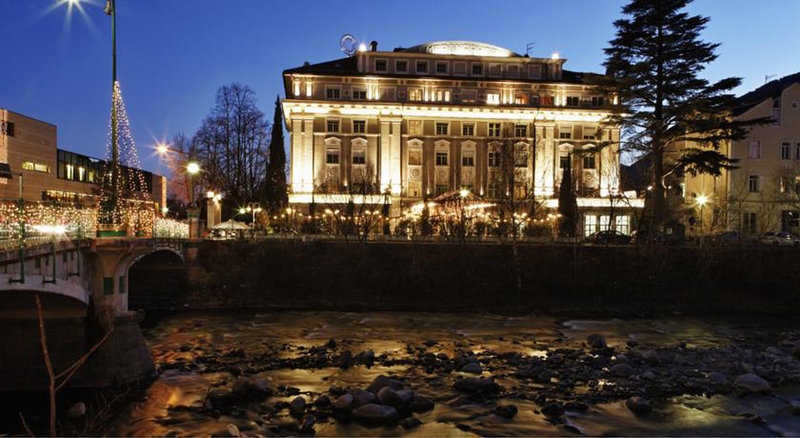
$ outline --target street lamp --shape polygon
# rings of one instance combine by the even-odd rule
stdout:
[[[704,229],[703,225],[704,223],[703,212],[703,208],[709,201],[708,196],[704,195],[700,195],[696,197],[696,203],[699,208],[700,224],[700,247],[704,246],[703,245],[704,239]]]

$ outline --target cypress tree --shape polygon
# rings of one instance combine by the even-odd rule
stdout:
[[[282,110],[279,95],[276,99],[274,117],[271,132],[271,140],[269,146],[269,160],[266,172],[265,188],[267,201],[270,211],[275,212],[288,204],[288,191],[286,177],[286,156],[284,147],[283,124]]]
[[[578,209],[576,196],[573,188],[571,166],[569,161],[563,169],[561,184],[559,188],[559,194],[558,211],[561,215],[559,223],[559,234],[563,237],[574,237],[576,232],[577,224]]]
[[[723,168],[735,168],[735,161],[718,152],[724,142],[745,138],[750,125],[766,123],[767,118],[744,122],[731,120],[731,112],[735,105],[735,97],[730,91],[741,83],[741,78],[731,77],[712,83],[699,76],[708,64],[717,58],[716,50],[719,44],[702,41],[699,35],[709,21],[708,17],[688,14],[684,9],[692,0],[633,0],[621,9],[625,17],[615,21],[616,35],[605,50],[607,76],[595,78],[599,86],[620,99],[614,115],[608,122],[621,125],[623,130],[622,151],[632,151],[641,156],[646,156],[652,163],[649,176],[652,184],[650,222],[653,228],[660,229],[667,218],[664,179],[671,174],[680,174],[684,172],[719,175]],[[665,151],[676,151],[677,159],[665,160]],[[695,146],[679,148],[683,141]]]

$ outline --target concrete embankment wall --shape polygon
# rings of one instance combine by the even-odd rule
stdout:
[[[519,262],[522,288],[518,287],[511,245],[358,244],[337,242],[270,241],[253,243],[229,242],[204,242],[194,263],[188,267],[187,289],[140,294],[136,300],[144,308],[271,308],[362,310],[483,311],[510,313],[521,312],[656,313],[673,311],[698,312],[744,312],[789,313],[800,310],[800,251],[794,248],[699,248],[587,247],[519,245]]]

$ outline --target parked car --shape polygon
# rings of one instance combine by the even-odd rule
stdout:
[[[726,231],[711,237],[710,242],[715,245],[723,246],[736,245],[742,244],[748,241],[737,231]]]
[[[686,243],[686,239],[682,236],[675,233],[671,234],[666,234],[659,231],[642,230],[639,232],[634,231],[632,234],[632,242],[638,244],[652,243],[657,244],[671,246],[682,245]]]
[[[765,232],[762,236],[761,243],[766,245],[781,246],[793,246],[797,247],[800,246],[800,239],[789,232],[785,231],[778,232]]]
[[[604,231],[599,231],[592,234],[586,238],[587,242],[595,244],[630,244],[632,237],[615,230],[602,230]]]

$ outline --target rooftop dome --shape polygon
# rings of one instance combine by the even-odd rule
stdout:
[[[493,45],[484,43],[467,41],[437,41],[422,44],[405,49],[396,49],[396,51],[437,54],[442,55],[476,56],[487,57],[519,57],[520,55],[508,49]]]

